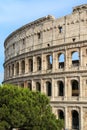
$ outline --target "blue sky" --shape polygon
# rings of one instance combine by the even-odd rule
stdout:
[[[75,6],[83,4],[87,4],[87,0],[0,0],[0,84],[3,80],[3,76],[4,72],[3,68],[4,58],[4,41],[9,34],[19,28],[24,25],[41,17],[46,16],[50,14],[50,15],[54,15],[56,18],[61,17],[65,15],[70,14],[72,12],[72,8]]]

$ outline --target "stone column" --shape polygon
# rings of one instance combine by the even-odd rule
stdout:
[[[25,58],[25,74],[29,74],[28,73],[29,68],[28,70],[29,67],[28,62],[28,58]]]
[[[32,79],[32,90],[35,91],[36,89],[35,83]]]
[[[71,52],[69,51],[67,51],[67,69],[71,68],[72,66],[72,59]]]
[[[52,79],[52,99],[54,99],[54,87],[55,89],[54,83],[54,79]]]
[[[68,66],[69,58],[68,60],[67,49],[65,52],[65,59],[64,57],[65,61],[65,70],[67,70]]]
[[[7,64],[7,80],[9,77],[9,66]]]
[[[36,73],[37,69],[36,61],[36,57],[34,55],[33,58],[33,73]]]
[[[55,92],[54,97],[58,97],[58,91],[59,93],[58,85],[57,80],[54,85],[54,94]]]
[[[46,69],[46,58],[45,54],[42,54],[42,70],[43,74]]]
[[[82,90],[83,92],[82,85],[82,77],[80,75],[79,80],[79,96],[81,101],[82,95]]]
[[[67,78],[65,76],[64,87],[64,99],[67,100],[67,86],[68,88]]]
[[[10,77],[12,77],[12,63],[10,66]]]
[[[65,108],[65,130],[68,130],[68,119],[67,112],[68,114],[67,107],[65,107]]]
[[[56,52],[53,52],[53,72],[57,72],[55,71],[58,70],[58,57]]]
[[[28,87],[28,85],[27,81],[24,81],[24,88]]]
[[[22,69],[21,66],[21,61],[19,61],[19,75],[20,75],[22,70],[20,69]]]
[[[16,63],[14,63],[14,76],[16,76]]]
[[[54,73],[55,67],[55,57],[53,52],[52,57],[52,70]]]
[[[79,124],[80,130],[83,130],[83,107],[81,105],[80,109],[79,118]]]
[[[44,92],[47,96],[47,90],[46,81],[44,79],[44,85],[43,83],[44,87]]]
[[[80,61],[79,66],[82,67],[83,65],[82,56],[83,58],[82,53],[82,48],[80,48],[79,51],[79,63]]]
[[[58,69],[59,64],[58,60],[58,56],[57,52],[54,52],[54,63],[55,71],[59,70]]]
[[[41,78],[41,93],[44,93],[44,82]]]
[[[66,82],[67,86],[67,101],[69,97],[70,99],[72,96],[72,91],[71,80],[67,78],[67,84]]]

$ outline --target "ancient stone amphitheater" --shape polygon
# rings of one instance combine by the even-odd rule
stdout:
[[[10,34],[7,38],[4,43],[5,51],[4,74],[4,79],[3,83],[9,83],[17,85],[23,87],[29,87],[30,90],[39,91],[46,94],[50,98],[50,102],[54,113],[56,114],[57,118],[64,119],[65,125],[65,130],[87,130],[87,4],[85,5],[81,5],[74,8],[71,14],[57,19],[54,17],[49,15],[45,17],[36,20],[22,27]]]

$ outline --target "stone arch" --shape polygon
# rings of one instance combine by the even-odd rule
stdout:
[[[75,80],[71,80],[72,93],[72,96],[79,96],[79,85],[78,81],[74,79]]]
[[[39,91],[40,93],[41,89],[41,84],[38,82],[36,82],[36,91]]]
[[[46,84],[46,90],[47,96],[52,96],[52,87],[51,82],[47,81]]]
[[[14,76],[14,64],[12,64],[12,76]]]
[[[17,62],[16,65],[16,73],[18,76],[19,72],[19,62]]]
[[[72,129],[74,129],[79,130],[79,115],[78,111],[74,110],[73,109],[71,115],[72,113]]]
[[[58,68],[64,68],[65,60],[65,54],[62,52],[58,54],[58,64],[59,62]]]
[[[79,52],[77,51],[73,51],[71,54],[72,62],[72,66],[79,66]]]
[[[47,55],[46,57],[47,69],[52,69],[53,58],[51,54]]]
[[[30,81],[28,84],[29,91],[30,90],[32,90],[32,85]]]
[[[60,119],[64,120],[64,111],[60,109],[58,109],[58,119]]]
[[[9,78],[11,75],[11,66],[10,65],[8,66]]]
[[[37,70],[41,70],[41,57],[38,56],[37,59]]]
[[[31,59],[33,58],[29,59],[29,72],[32,72],[33,70],[33,59]]]
[[[25,61],[23,59],[21,62],[21,73],[24,74],[25,72]]]
[[[63,80],[62,82],[61,80],[57,82],[58,88],[58,96],[64,96],[64,85]]]

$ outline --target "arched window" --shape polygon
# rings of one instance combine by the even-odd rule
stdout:
[[[79,85],[77,80],[73,80],[71,81],[72,85],[72,96],[79,96]]]
[[[29,59],[29,72],[32,72],[33,70],[33,59]]]
[[[77,52],[72,52],[72,65],[75,66],[79,66],[79,53]]]
[[[37,70],[41,70],[41,58],[39,57],[37,57]]]
[[[72,113],[72,129],[80,130],[79,129],[79,115],[77,111],[75,110],[73,110]]]
[[[28,86],[29,90],[32,90],[32,87],[31,83],[28,83]]]
[[[12,77],[14,74],[14,64],[12,64]]]
[[[62,110],[58,110],[58,117],[59,119],[63,119],[64,121],[64,112]]]
[[[17,62],[16,67],[16,73],[18,76],[19,72],[19,62]]]
[[[25,63],[24,59],[21,63],[21,73],[24,74],[25,72]]]
[[[59,81],[58,84],[58,93],[59,91],[58,96],[64,96],[64,86],[62,81]]]
[[[60,55],[59,53],[58,60],[59,63],[58,68],[64,68],[64,62],[65,58],[64,60],[64,54],[62,52]]]
[[[36,82],[36,91],[40,91],[39,92],[41,91],[41,86],[39,82]]]
[[[52,65],[53,61],[52,55],[47,55],[46,57],[47,65],[47,69],[52,69]]]
[[[52,94],[52,87],[50,82],[48,81],[47,80],[46,85],[47,96],[51,96]]]

